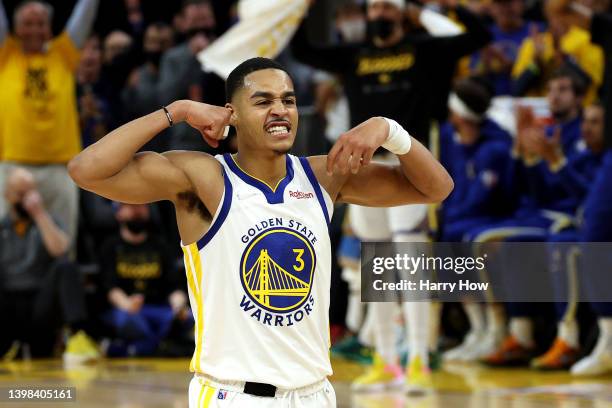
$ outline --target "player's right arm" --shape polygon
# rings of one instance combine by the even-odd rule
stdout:
[[[199,182],[205,183],[215,175],[216,161],[208,155],[192,152],[169,152],[162,154],[150,152],[136,153],[150,140],[169,126],[169,121],[164,111],[161,109],[150,114],[134,120],[116,129],[86,149],[69,162],[68,169],[71,177],[82,188],[113,200],[129,203],[146,203],[164,200],[169,200],[176,203],[178,199],[177,194],[185,192],[194,192],[198,190],[188,175],[188,168],[197,166],[197,170],[201,175]],[[172,103],[167,108],[174,123],[185,121],[200,131],[209,144],[216,146],[229,119],[230,112],[225,108],[185,100]]]

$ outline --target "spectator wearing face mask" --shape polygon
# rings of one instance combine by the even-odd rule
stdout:
[[[106,353],[110,356],[141,355],[150,355],[155,352],[159,344],[168,334],[175,318],[180,321],[189,324],[191,317],[187,304],[187,297],[184,291],[178,289],[181,282],[167,244],[155,235],[149,233],[151,217],[151,208],[147,205],[115,204],[116,210],[115,217],[120,225],[119,234],[106,242],[100,252],[101,267],[104,285],[111,308],[103,316],[103,320],[113,328],[118,339],[107,348]]]
[[[368,0],[367,5],[367,39],[359,43],[327,47],[315,45],[309,41],[306,31],[307,19],[298,30],[291,44],[293,54],[301,62],[332,73],[338,74],[342,77],[349,102],[352,127],[374,114],[394,118],[415,137],[425,141],[428,137],[434,102],[431,90],[432,84],[429,80],[433,71],[437,72],[441,59],[447,61],[451,58],[456,60],[477,50],[488,42],[490,35],[479,19],[453,1],[449,1],[444,4],[455,11],[466,28],[466,32],[458,35],[435,37],[412,32],[405,23],[405,11],[406,5],[404,0]]]

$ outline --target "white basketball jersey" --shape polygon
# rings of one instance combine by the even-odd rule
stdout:
[[[267,383],[282,388],[297,388],[319,381],[332,373],[329,357],[329,310],[331,266],[331,251],[328,228],[333,208],[332,200],[316,179],[306,159],[286,155],[286,177],[273,189],[240,169],[230,154],[215,157],[223,165],[225,184],[224,194],[208,232],[197,242],[183,248],[191,305],[195,320],[196,346],[190,369],[222,380]]]

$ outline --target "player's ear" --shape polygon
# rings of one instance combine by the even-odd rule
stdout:
[[[231,115],[230,117],[229,124],[234,127],[237,120],[237,114],[235,109],[231,103],[226,103],[225,106],[227,109],[231,111]]]

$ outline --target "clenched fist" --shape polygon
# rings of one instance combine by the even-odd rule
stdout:
[[[224,137],[225,128],[229,123],[231,111],[226,108],[193,101],[190,101],[186,108],[185,121],[191,126],[199,131],[202,135],[205,141],[212,147],[218,147],[219,143]]]
[[[340,137],[327,155],[327,173],[332,174],[337,168],[342,174],[346,174],[350,170],[355,175],[362,166],[369,164],[375,151],[386,141],[389,133],[389,126],[385,119],[378,117],[369,119],[341,135]]]

